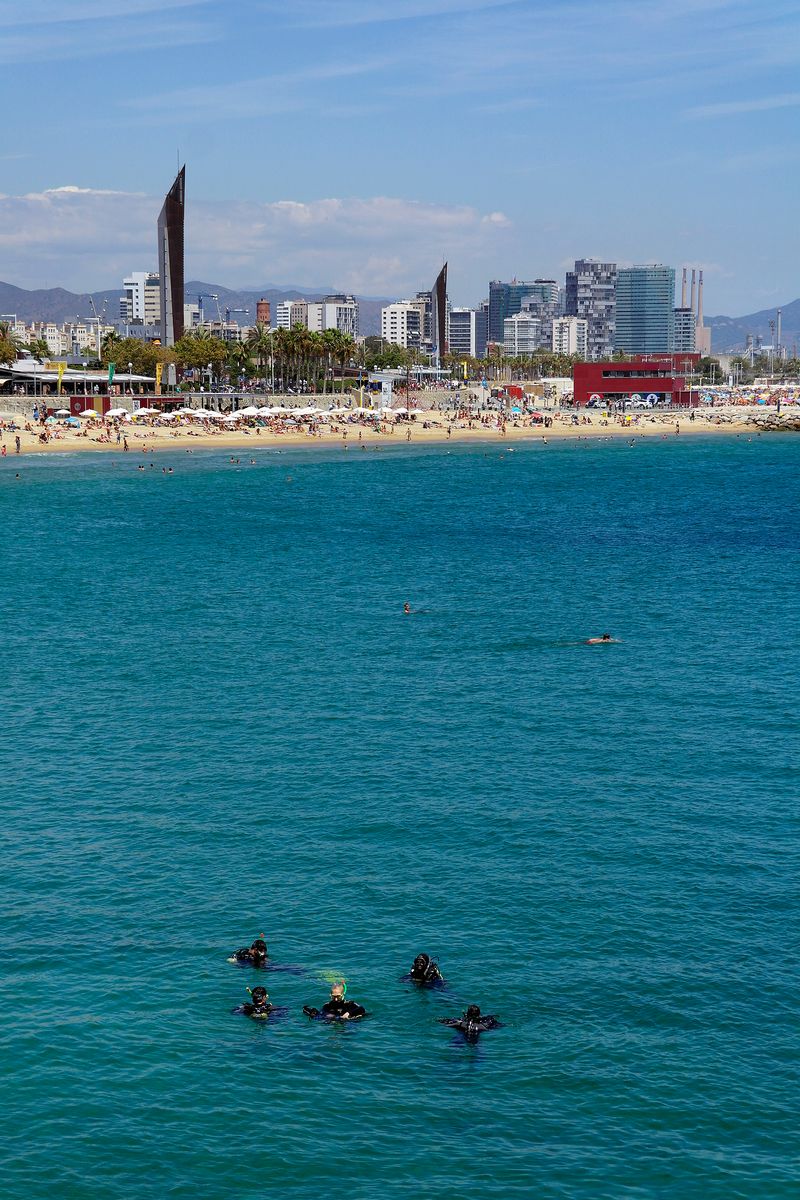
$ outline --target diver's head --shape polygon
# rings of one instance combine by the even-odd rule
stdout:
[[[466,1009],[465,1018],[469,1021],[475,1022],[480,1019],[480,1008],[476,1005],[471,1005]]]
[[[266,990],[263,986],[257,986],[256,988],[252,989],[251,994],[253,1002],[256,1007],[264,1007],[268,1000],[268,996]]]
[[[429,956],[425,953],[421,953],[416,956],[413,965],[414,969],[418,971],[423,971],[427,968],[431,961]]]
[[[254,958],[266,958],[267,952],[267,947],[265,942],[261,937],[252,943],[250,948],[251,954]]]
[[[342,982],[332,984],[330,995],[332,999],[343,999],[345,994],[345,986]]]

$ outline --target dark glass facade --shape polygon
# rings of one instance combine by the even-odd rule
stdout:
[[[185,204],[185,165],[179,172],[166,197],[158,219],[158,243],[161,298],[161,318],[162,344],[168,346],[173,345],[182,337],[184,330],[184,226]]]

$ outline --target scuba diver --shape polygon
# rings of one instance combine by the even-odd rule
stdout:
[[[465,1040],[472,1044],[476,1044],[480,1034],[486,1031],[502,1027],[495,1015],[481,1014],[479,1006],[471,1004],[459,1018],[440,1018],[439,1023],[455,1029],[462,1034]]]
[[[252,989],[247,989],[251,997],[251,1001],[243,1003],[232,1010],[232,1014],[243,1015],[259,1020],[267,1020],[274,1014],[284,1015],[288,1010],[271,1004],[265,988],[260,985]]]
[[[308,1006],[303,1006],[303,1011],[310,1019],[329,1020],[354,1020],[364,1018],[367,1014],[365,1008],[352,1000],[346,1000],[346,983],[342,982],[333,985],[331,989],[330,998],[319,1010]]]
[[[415,958],[408,974],[402,977],[403,981],[410,981],[422,987],[434,987],[443,986],[445,981],[436,962],[428,954],[420,953]]]
[[[267,969],[268,949],[262,934],[248,947],[238,949],[227,961],[245,966],[251,966],[257,969]]]

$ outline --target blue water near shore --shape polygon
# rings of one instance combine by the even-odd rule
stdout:
[[[292,1197],[575,1198],[779,1199],[798,1196],[798,569],[800,565],[800,439],[768,437],[539,445],[257,452],[255,467],[212,453],[161,455],[141,473],[133,454],[18,459],[0,463],[2,633],[0,1151],[3,1196],[29,1200]],[[275,959],[307,970],[266,976],[273,1002],[291,1007],[288,1020],[264,1027],[229,1012],[260,979],[224,959],[263,930]],[[309,1024],[299,1009],[322,1001],[336,972],[373,1016],[351,1029]],[[435,1021],[475,1000],[505,1025],[468,1048]],[[450,993],[418,994],[397,980],[420,949],[439,955]],[[581,639],[610,629],[622,643],[588,648]]]

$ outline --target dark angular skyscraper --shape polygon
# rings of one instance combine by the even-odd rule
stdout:
[[[442,357],[447,351],[447,340],[446,336],[447,320],[447,265],[446,261],[436,280],[431,293],[432,305],[432,326],[431,333],[436,357],[440,362]]]
[[[185,165],[180,170],[170,190],[167,194],[158,219],[158,244],[160,281],[162,345],[171,346],[182,337],[184,330],[184,224],[185,202]]]

